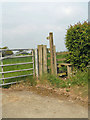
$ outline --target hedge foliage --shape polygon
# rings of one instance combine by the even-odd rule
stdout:
[[[80,22],[72,26],[71,24],[67,30],[67,33],[65,39],[65,43],[66,47],[70,53],[68,57],[67,61],[70,62],[79,68],[83,68],[87,66],[89,61],[88,56],[90,52],[89,49],[89,34],[88,34],[90,31],[90,26],[88,26],[88,23],[86,21],[81,24]]]

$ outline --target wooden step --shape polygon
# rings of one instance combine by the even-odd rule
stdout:
[[[64,66],[62,65],[67,66],[71,66],[73,64],[67,63],[57,63],[57,65],[59,65]]]
[[[58,76],[61,76],[66,75],[66,71],[65,73],[58,73]]]

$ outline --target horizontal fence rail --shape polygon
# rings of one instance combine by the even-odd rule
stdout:
[[[56,55],[58,55],[69,54],[69,52],[57,52]]]
[[[15,83],[12,79],[12,82],[5,82],[5,80],[16,78],[24,77],[34,75],[35,74],[34,71],[34,53],[33,49],[0,49],[0,60],[1,64],[0,65],[1,69],[0,73],[2,77],[0,79],[1,82],[0,83],[0,86],[12,84],[19,82],[21,81],[15,81]],[[28,62],[24,62],[18,63],[18,61],[15,63],[7,64],[3,64],[3,60],[12,59],[18,58],[17,59],[21,58],[19,59],[24,58],[26,59],[27,57],[32,58],[30,60],[32,61]],[[4,67],[13,66],[22,65],[30,65],[28,64],[32,64],[32,67],[31,67],[27,69],[28,68],[23,68],[23,66],[20,68],[22,69],[16,70],[18,69],[14,70],[5,71],[7,70],[4,71]],[[23,72],[24,71],[29,71],[33,72],[29,74],[24,74],[24,72],[22,76],[22,74],[17,76],[4,77],[5,74],[19,72]],[[8,51],[13,51],[13,54],[8,56],[4,56],[3,58],[3,53],[7,52]],[[14,51],[19,51],[15,53],[14,52]],[[26,55],[27,54],[29,55]]]
[[[28,74],[26,75],[22,75],[10,77],[5,78],[1,78],[0,80],[10,79],[14,78],[23,77],[29,76],[34,74]]]
[[[26,69],[18,70],[10,71],[0,72],[0,74],[9,73],[18,72],[25,71],[29,71],[34,69],[32,68],[30,69]]]
[[[34,50],[32,49],[0,49],[0,52],[5,51],[15,51],[24,50],[28,51],[29,50]]]
[[[5,67],[3,66],[9,66],[20,65],[31,64],[33,64],[33,62],[25,62],[27,63],[22,63],[10,64],[0,65],[1,66]]]
[[[63,58],[59,59],[55,59],[58,61],[65,61],[66,59],[67,58]]]
[[[7,57],[4,57],[0,59],[0,60],[12,58],[21,58],[30,57],[34,57],[31,55],[26,55],[24,56],[13,56],[9,57],[11,56]]]

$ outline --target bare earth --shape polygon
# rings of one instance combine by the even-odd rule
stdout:
[[[21,91],[17,91],[13,90],[13,91],[4,90],[2,93],[2,117],[5,118],[88,118],[88,109],[73,102],[66,100],[61,100],[61,99],[48,96],[42,96],[31,91],[27,91],[25,90]]]

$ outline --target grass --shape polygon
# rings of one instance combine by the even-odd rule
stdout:
[[[77,70],[77,72],[74,76],[73,74],[70,78],[64,79],[66,78],[61,78],[57,76],[49,74],[44,74],[41,78],[41,83],[45,83],[43,84],[47,83],[55,87],[60,88],[69,88],[75,86],[79,86],[83,87],[88,85],[88,70],[87,69],[83,71],[79,70]]]
[[[30,57],[26,57],[28,58],[15,58],[9,59],[11,58],[3,60],[3,64],[5,65],[6,64],[10,64],[21,63],[28,62],[32,62],[32,58]],[[7,71],[19,70],[24,69],[28,69],[33,68],[33,64],[25,64],[27,65],[22,65],[8,66],[4,66],[3,69],[4,72]],[[9,73],[5,73],[4,75],[5,79],[7,77],[17,76],[22,75],[32,74],[33,72],[33,70],[29,70],[31,71],[25,71],[17,72]],[[9,79],[4,81],[5,83],[18,81],[23,80],[25,80],[27,78],[25,77],[20,77],[22,78],[17,78]],[[0,81],[0,84],[2,84],[2,81]],[[2,77],[1,73],[0,76],[1,77]],[[1,71],[1,67],[0,69]]]

